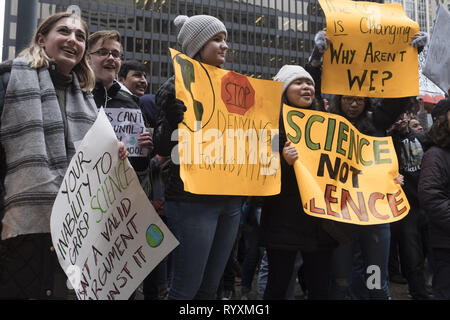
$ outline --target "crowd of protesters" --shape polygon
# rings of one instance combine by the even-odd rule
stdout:
[[[267,197],[251,197],[195,194],[185,191],[179,166],[169,158],[176,143],[172,138],[187,109],[184,102],[176,98],[174,76],[170,77],[155,94],[147,94],[147,67],[136,61],[122,61],[121,35],[116,30],[104,30],[89,34],[86,23],[79,17],[66,13],[57,13],[44,20],[38,27],[29,47],[12,60],[0,63],[0,232],[0,299],[68,299],[70,295],[65,274],[59,265],[51,240],[49,223],[52,206],[68,165],[75,152],[75,143],[81,140],[95,120],[99,107],[141,109],[147,130],[139,138],[139,145],[148,151],[147,156],[129,159],[148,198],[180,243],[145,279],[141,287],[145,299],[234,299],[236,275],[242,278],[240,297],[248,300],[254,279],[258,278],[258,298],[269,300],[294,299],[293,289],[298,281],[307,299],[391,299],[389,281],[398,276],[407,283],[412,299],[450,299],[450,103],[448,97],[426,111],[420,97],[374,99],[344,95],[322,96],[320,89],[323,55],[330,42],[322,30],[315,36],[313,52],[306,66],[284,65],[273,79],[282,82],[282,101],[273,108],[280,109],[279,140],[281,167],[281,193]],[[284,104],[294,108],[324,111],[343,116],[363,134],[374,136],[392,136],[398,159],[400,176],[395,181],[403,186],[411,207],[409,214],[398,222],[369,226],[351,225],[313,217],[304,213],[293,163],[301,156],[287,139],[282,117]],[[227,29],[219,19],[209,15],[181,16],[175,18],[181,52],[202,63],[222,68],[229,46]],[[380,267],[381,286],[371,290],[366,286],[367,268],[372,265]],[[427,44],[428,35],[422,32],[412,36],[411,45],[419,51]],[[124,144],[117,142],[120,160],[129,156]]]

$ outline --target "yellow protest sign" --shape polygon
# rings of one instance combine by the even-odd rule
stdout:
[[[280,105],[282,89],[282,82],[255,79],[233,72],[201,63],[186,56],[175,50],[170,49],[175,71],[175,79],[176,97],[184,102],[187,108],[183,122],[178,125],[178,148],[180,168],[180,176],[184,183],[185,191],[198,194],[263,196],[278,194],[281,188],[279,168],[278,136]]]
[[[284,105],[283,110],[283,116],[287,139],[295,145],[299,157],[294,164],[294,168],[305,212],[313,216],[348,223],[363,225],[369,225],[394,222],[403,218],[408,212],[410,207],[406,197],[400,185],[395,183],[394,178],[398,177],[398,163],[391,137],[373,137],[362,134],[348,121],[343,117],[333,114],[303,109],[294,108]]]
[[[380,4],[371,2],[343,0],[318,0],[326,16],[326,35],[331,41],[324,55],[322,79],[322,92],[326,93],[370,97],[402,97],[419,95],[418,51],[410,45],[411,37],[419,31],[419,25],[407,17],[400,4]]]

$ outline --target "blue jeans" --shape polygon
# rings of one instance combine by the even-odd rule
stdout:
[[[242,197],[231,197],[227,199],[211,202],[178,202],[168,201],[165,205],[165,211],[168,221],[168,226],[181,244],[173,251],[172,264],[172,281],[168,296],[169,300],[215,299],[217,290],[227,262],[234,244],[239,226]]]
[[[345,245],[340,245],[333,253],[332,271],[330,295],[332,299],[350,299],[365,300],[367,299],[380,300],[390,299],[388,273],[388,267],[390,243],[390,228],[389,224],[379,224],[381,225],[363,226],[354,225],[354,240],[351,244]],[[369,288],[368,284],[374,278],[379,284]],[[379,267],[375,272],[370,267],[372,266]]]

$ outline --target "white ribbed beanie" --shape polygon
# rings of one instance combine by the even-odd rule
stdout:
[[[284,93],[287,88],[293,81],[297,79],[304,78],[311,80],[313,83],[313,85],[315,85],[314,81],[312,77],[305,69],[300,66],[296,65],[284,65],[275,76],[274,79],[276,81],[281,81],[283,82],[282,87],[282,94],[285,94]]]
[[[182,47],[182,52],[188,56],[193,58],[203,46],[205,44],[215,35],[223,31],[227,37],[227,31],[225,25],[218,19],[212,16],[206,15],[197,15],[190,17],[183,15],[179,15],[174,19],[174,23],[179,29],[178,37],[177,38],[178,42]]]

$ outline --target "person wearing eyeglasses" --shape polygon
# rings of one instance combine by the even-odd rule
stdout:
[[[388,265],[391,233],[389,224],[381,224],[368,226],[352,225],[352,244],[342,244],[334,251],[331,281],[330,293],[331,299],[370,299],[379,300],[390,299],[388,272]],[[380,100],[376,107],[373,106],[373,100],[367,97],[362,97],[346,95],[334,95],[330,102],[329,112],[343,116],[348,120],[363,134],[380,137],[385,136],[388,129],[393,125],[396,120],[409,106],[409,97],[401,98],[385,98]],[[331,40],[325,37],[325,31],[319,31],[316,35],[314,40],[315,44],[309,62],[306,66],[306,70],[311,73],[316,83],[321,84],[322,58]],[[373,264],[380,268],[381,276],[381,283],[379,288],[369,289],[366,285],[366,280],[370,274],[367,269]],[[420,52],[428,41],[428,34],[421,32],[412,37],[411,45]],[[401,175],[395,180],[403,186],[403,176]],[[320,97],[320,85],[318,85],[316,94]]]
[[[119,32],[115,30],[101,30],[90,35],[88,39],[88,61],[95,74],[95,86],[93,90],[94,99],[98,108],[103,107],[108,115],[110,109],[121,108],[125,109],[140,110],[138,97],[134,95],[116,79],[122,63],[122,57],[123,49]],[[149,132],[144,130],[137,139],[139,145],[142,149],[147,148],[148,152],[141,155],[130,153],[129,161],[135,170],[145,193],[149,196],[151,191],[151,187],[149,175],[149,161],[153,147],[152,137]],[[128,143],[128,148],[132,145]]]

